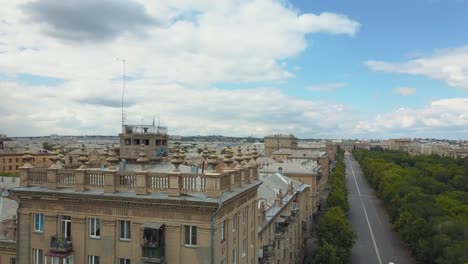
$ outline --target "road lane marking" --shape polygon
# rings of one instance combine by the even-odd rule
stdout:
[[[379,263],[379,264],[383,264],[382,263],[378,249],[370,223],[364,204],[361,197],[360,198],[361,203],[365,216],[366,220],[368,225],[372,240],[376,253]],[[361,196],[359,188],[355,175],[354,170],[349,158],[349,154],[348,156],[348,164],[350,165],[353,176],[358,192],[359,196]]]

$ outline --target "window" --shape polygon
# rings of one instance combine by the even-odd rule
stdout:
[[[242,253],[243,251],[243,257],[245,257],[247,253],[247,242],[245,238],[243,240],[242,251],[243,249]]]
[[[89,236],[92,238],[100,238],[100,219],[96,218],[90,218],[89,221]]]
[[[242,211],[242,224],[245,224],[246,220],[246,213],[244,208]]]
[[[73,261],[73,255],[69,256],[67,258],[63,259],[63,264],[71,264],[75,263]]]
[[[226,236],[225,231],[225,222],[224,220],[221,224],[220,228],[221,238],[221,242],[225,241]]]
[[[68,240],[71,236],[71,216],[61,216],[61,233],[64,238]]]
[[[41,249],[33,249],[33,264],[42,264],[43,256],[43,250]]]
[[[131,260],[129,259],[124,258],[120,258],[119,260],[119,264],[131,264]]]
[[[251,226],[252,228],[257,217],[256,210],[257,207],[256,206],[252,206],[252,217]]]
[[[19,159],[17,158],[14,160],[17,162],[19,162]]]
[[[15,167],[16,171],[18,169],[18,165],[16,165]]]
[[[131,145],[131,139],[125,139],[125,145]]]
[[[143,139],[142,141],[144,145],[149,145],[150,142],[149,139]]]
[[[232,222],[232,231],[235,232],[237,228],[237,214],[238,213],[234,214]]]
[[[36,213],[35,215],[34,213],[34,231],[37,232],[43,232],[44,230],[44,214],[40,213]]]
[[[99,264],[100,262],[99,256],[88,255],[88,264]]]
[[[134,140],[134,145],[138,145],[139,147],[140,143],[140,139],[134,139],[133,142]]]
[[[119,221],[120,231],[120,239],[123,240],[130,240],[131,238],[131,228],[130,221],[121,220]]]
[[[43,162],[47,161],[46,160],[45,156],[43,159]]]
[[[232,258],[232,264],[237,264],[237,250],[235,249],[233,249],[233,251],[232,255],[233,253]]]
[[[16,264],[17,262],[16,261],[16,257],[11,257],[10,260],[10,264]]]
[[[13,162],[12,161],[12,158],[9,158],[9,163]]]
[[[195,226],[185,226],[185,245],[189,246],[193,246],[197,245],[197,227]]]

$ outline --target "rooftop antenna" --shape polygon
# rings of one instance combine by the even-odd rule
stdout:
[[[122,133],[124,133],[125,132],[124,127],[125,118],[124,103],[124,98],[126,82],[126,74],[125,59],[123,59],[117,58],[117,59],[122,61],[123,65],[123,78],[122,76],[123,82],[122,92],[121,105],[121,117],[122,129]]]

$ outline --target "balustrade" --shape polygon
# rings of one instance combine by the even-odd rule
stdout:
[[[178,196],[182,193],[204,193],[209,197],[217,197],[221,192],[231,190],[235,187],[241,187],[243,184],[248,183],[254,173],[248,168],[241,168],[241,170],[229,170],[219,173],[194,174],[176,173],[128,172],[122,172],[111,170],[97,170],[93,169],[85,170],[56,169],[38,168],[22,168],[20,174],[22,187],[33,186],[40,186],[53,189],[60,188],[74,188],[79,191],[94,190],[102,190],[107,193],[111,193],[121,191],[127,192],[131,191],[137,194],[146,194],[154,192],[168,192],[172,196]],[[241,176],[243,172],[245,176],[243,180]]]

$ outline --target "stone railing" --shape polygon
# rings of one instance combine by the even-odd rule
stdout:
[[[210,197],[216,197],[221,193],[225,191],[234,191],[235,187],[240,187],[258,178],[258,165],[249,165],[241,168],[227,169],[221,172],[210,172],[203,174],[190,174],[178,172],[160,173],[141,171],[122,172],[114,170],[80,169],[72,170],[68,169],[38,168],[20,168],[20,187],[36,186],[47,187],[48,189],[69,188],[73,188],[77,191],[96,190],[101,190],[106,193],[123,192],[133,192],[137,194],[148,194],[156,192],[167,192],[169,196],[179,196],[185,193],[203,193]]]

